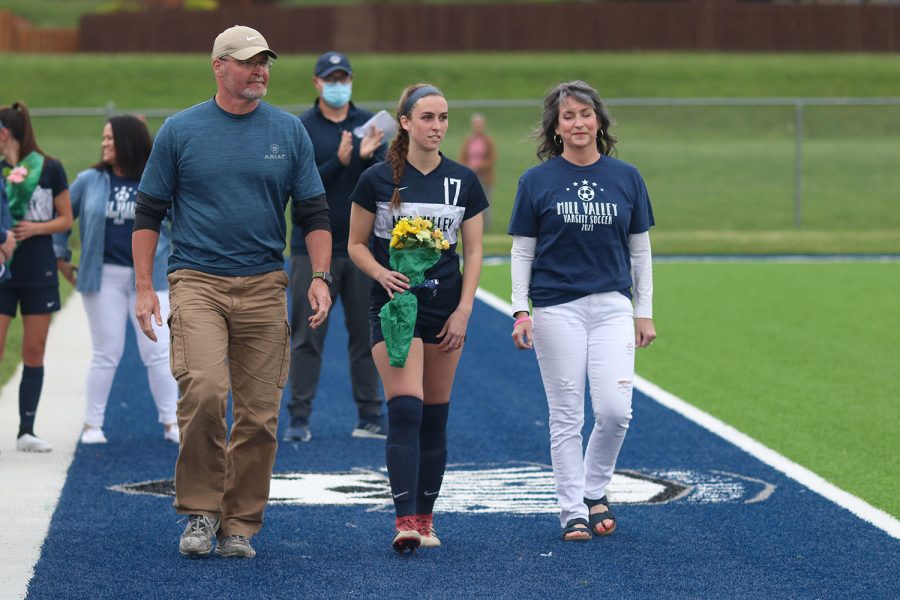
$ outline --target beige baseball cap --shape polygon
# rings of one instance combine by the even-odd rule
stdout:
[[[228,55],[237,60],[246,60],[261,52],[265,52],[273,58],[277,58],[277,54],[269,48],[265,38],[257,31],[249,27],[236,25],[222,32],[216,37],[211,55],[213,59]]]

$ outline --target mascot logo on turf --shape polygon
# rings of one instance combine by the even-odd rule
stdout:
[[[472,467],[458,466],[447,470],[438,501],[439,512],[480,513],[553,514],[559,511],[552,470],[545,465],[517,464],[512,466]],[[766,499],[774,492],[775,486],[760,480],[732,473],[719,472],[663,471],[644,473],[632,471],[619,471],[614,474],[607,492],[611,503],[653,505],[680,502],[696,504],[723,503],[755,503]],[[357,469],[348,472],[309,473],[303,472],[275,473],[272,478],[269,502],[273,504],[302,505],[356,505],[373,510],[388,510],[392,508],[390,485],[385,473],[375,470]],[[112,490],[130,494],[145,494],[174,497],[173,480],[154,480],[111,486]]]

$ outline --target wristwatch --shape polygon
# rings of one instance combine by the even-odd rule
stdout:
[[[330,287],[332,284],[333,279],[331,274],[326,271],[317,271],[312,273],[312,279],[321,279]]]

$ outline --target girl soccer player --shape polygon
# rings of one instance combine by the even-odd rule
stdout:
[[[0,282],[0,359],[4,348],[9,326],[20,305],[23,322],[22,356],[23,368],[19,391],[20,424],[17,440],[17,451],[49,452],[53,447],[34,433],[34,422],[44,377],[43,359],[52,313],[60,309],[59,287],[52,235],[69,229],[73,221],[66,174],[60,162],[45,155],[37,144],[27,108],[23,103],[15,103],[10,107],[0,107],[0,155],[4,156],[0,167],[20,170],[15,182],[11,176],[7,178],[6,187],[10,211],[15,224],[13,232],[18,245],[10,267],[11,278]]]
[[[440,545],[432,524],[433,507],[439,492],[447,460],[446,428],[451,390],[464,341],[482,266],[482,213],[487,207],[486,197],[473,171],[445,157],[438,149],[448,129],[448,104],[442,93],[434,86],[419,83],[403,90],[397,110],[399,131],[382,163],[376,164],[363,173],[353,194],[348,251],[353,262],[373,280],[370,301],[370,314],[372,353],[386,392],[389,424],[386,459],[396,514],[396,532],[392,545],[397,552]],[[396,294],[409,293],[409,278],[389,267],[389,244],[394,224],[402,217],[423,217],[433,222],[451,244],[433,267],[426,271],[425,278],[439,280],[437,295],[419,304],[414,336],[404,368],[391,367],[378,315],[382,306]],[[462,273],[456,248],[460,239],[463,244],[464,269]]]

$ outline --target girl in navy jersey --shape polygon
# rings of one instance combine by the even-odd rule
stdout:
[[[405,88],[398,106],[399,133],[390,145],[386,160],[364,171],[353,194],[348,251],[353,262],[373,280],[370,304],[372,354],[383,383],[388,404],[389,431],[387,439],[386,460],[397,517],[393,548],[399,552],[440,545],[432,524],[433,507],[439,492],[447,458],[446,427],[452,384],[461,353],[482,265],[482,213],[487,207],[486,197],[473,171],[445,157],[438,149],[448,129],[448,104],[440,91],[431,85],[419,84]],[[391,368],[378,314],[381,308],[394,294],[409,293],[408,277],[389,268],[389,244],[394,224],[402,217],[418,217],[432,221],[451,245],[424,277],[440,281],[434,298],[420,300],[413,341],[404,368]],[[461,239],[465,266],[462,275],[456,247]]]
[[[66,174],[60,162],[45,155],[36,143],[27,107],[22,103],[16,103],[9,107],[0,107],[0,168],[11,169],[5,187],[13,223],[13,232],[18,245],[11,262],[7,264],[11,277],[0,282],[0,359],[4,348],[9,326],[20,305],[23,322],[22,358],[23,366],[19,394],[20,422],[16,448],[21,451],[48,452],[53,447],[34,433],[34,422],[44,377],[43,363],[46,343],[52,313],[61,309],[52,235],[71,228],[72,216]]]
[[[508,232],[513,236],[512,261],[513,309],[516,320],[512,336],[518,349],[535,348],[549,405],[552,461],[561,511],[562,540],[580,541],[611,534],[617,525],[605,494],[630,420],[635,348],[648,346],[656,336],[652,318],[652,283],[649,229],[655,222],[644,182],[635,167],[611,157],[617,140],[608,131],[613,121],[596,91],[585,82],[577,81],[554,86],[545,97],[543,119],[537,131],[539,164],[521,176]],[[588,378],[595,421],[586,450],[582,452],[582,427],[584,420],[584,381]],[[534,309],[534,320],[529,316],[529,297]]]
[[[76,273],[68,246],[69,231],[54,237],[58,268],[81,294],[91,333],[92,357],[86,380],[86,411],[81,443],[107,443],[103,428],[105,411],[114,376],[124,349],[127,323],[129,318],[135,331],[139,353],[147,371],[150,388],[166,440],[176,443],[180,440],[176,412],[178,388],[169,368],[169,336],[166,324],[161,327],[156,344],[143,334],[133,310],[136,299],[134,268],[131,241],[138,185],[151,150],[151,139],[145,123],[132,115],[110,117],[103,130],[100,162],[77,176],[70,189],[74,216],[79,218],[81,245],[80,270]],[[168,313],[168,287],[165,274],[170,250],[169,227],[160,229],[160,239],[154,261],[154,287],[159,297],[162,315]]]

